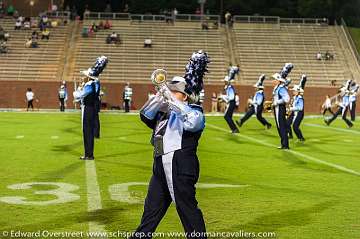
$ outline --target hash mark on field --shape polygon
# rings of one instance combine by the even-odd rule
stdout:
[[[344,142],[349,143],[354,141],[349,139],[344,139]]]
[[[328,166],[339,170],[345,172],[358,176],[360,176],[360,172],[358,172],[340,165],[339,165],[325,161],[316,158],[299,152],[292,150],[286,150],[286,152],[290,153],[297,156],[301,157],[313,162],[320,164],[326,165]],[[240,134],[235,134],[235,136],[236,136],[247,139],[262,145],[274,148],[278,147],[277,146],[262,140],[259,140],[255,138],[248,136]],[[214,125],[208,124],[206,125],[214,129],[220,130],[224,132],[228,132],[229,131],[225,129]]]
[[[126,137],[120,137],[117,139],[122,140],[126,140],[128,138]]]
[[[95,162],[94,160],[86,160],[86,177],[87,189],[88,211],[90,213],[94,213],[97,211],[102,209],[102,206],[100,190],[99,185],[97,179],[96,169]],[[89,222],[89,232],[105,232],[105,226],[98,223],[99,222],[91,221],[93,222]]]
[[[51,139],[59,139],[59,136],[51,136]]]
[[[342,132],[354,134],[360,134],[360,131],[353,130],[349,129],[334,127],[321,125],[317,124],[307,123],[303,124],[307,126],[314,127],[328,129],[337,131]]]
[[[26,136],[22,135],[18,135],[17,134],[16,139],[22,139]]]

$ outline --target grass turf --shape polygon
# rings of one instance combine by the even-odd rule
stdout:
[[[325,127],[321,119],[305,119],[302,126],[306,142],[302,144],[292,140],[290,146],[297,154],[278,150],[271,145],[278,145],[279,141],[276,129],[266,130],[253,118],[243,125],[240,136],[230,135],[223,117],[207,117],[207,126],[201,139],[198,151],[201,166],[200,183],[243,185],[250,186],[237,188],[198,188],[197,198],[204,215],[208,231],[215,232],[237,231],[260,232],[276,232],[276,238],[358,238],[360,234],[360,176],[355,175],[321,163],[326,162],[360,172],[359,148],[360,130],[358,121],[353,129],[348,131],[340,118],[331,127]],[[49,190],[57,187],[46,185],[38,185],[26,190],[14,190],[6,187],[10,185],[29,182],[56,182],[72,184],[80,187],[73,192],[81,198],[71,202],[48,205],[23,205],[0,202],[0,232],[15,230],[27,231],[48,230],[57,232],[68,231],[88,231],[88,221],[95,221],[105,226],[106,231],[133,231],[139,223],[143,208],[143,204],[131,204],[113,199],[109,191],[110,185],[133,182],[148,182],[151,175],[152,165],[152,148],[149,143],[151,131],[143,125],[138,116],[131,115],[101,114],[101,139],[96,141],[95,150],[97,177],[102,197],[102,209],[95,212],[87,212],[87,197],[85,163],[77,159],[83,153],[80,120],[80,114],[74,113],[65,114],[51,113],[0,113],[0,126],[1,130],[0,145],[0,197],[17,196],[26,197],[26,201],[44,201],[58,199],[53,195],[34,195],[36,190]],[[156,231],[183,231],[174,207],[172,205]],[[130,196],[142,201],[146,194],[147,186],[130,186]],[[320,161],[314,162],[304,155]],[[273,118],[268,119],[274,124]]]

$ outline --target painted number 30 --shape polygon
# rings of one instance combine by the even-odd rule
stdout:
[[[80,198],[79,194],[72,193],[80,188],[75,185],[66,183],[48,182],[29,182],[27,183],[8,185],[8,189],[17,190],[34,190],[32,194],[39,195],[50,195],[55,197],[55,199],[43,201],[35,201],[29,200],[25,197],[18,196],[14,196],[0,197],[0,202],[11,204],[30,205],[37,205],[41,206],[46,205],[66,203],[81,199]],[[139,204],[143,203],[144,198],[145,194],[138,192],[139,193],[130,192],[129,187],[132,186],[147,186],[147,183],[141,182],[130,182],[128,183],[116,184],[109,186],[109,192],[112,200],[132,204]],[[249,185],[238,185],[216,184],[202,184],[200,183],[196,186],[199,188],[233,188],[246,187]],[[38,190],[33,187],[42,186],[51,187],[54,189],[42,190]]]

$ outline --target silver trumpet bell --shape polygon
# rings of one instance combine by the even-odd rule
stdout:
[[[167,80],[167,72],[163,69],[157,69],[152,73],[151,78],[151,80],[153,84],[157,86],[161,86],[165,84]]]

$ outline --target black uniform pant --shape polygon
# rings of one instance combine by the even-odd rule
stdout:
[[[286,113],[286,109],[285,105],[279,105],[275,107],[274,108],[274,114],[277,127],[279,135],[281,139],[281,147],[286,148],[288,148],[289,147],[287,129]]]
[[[350,109],[351,121],[355,121],[356,115],[356,101],[352,102],[350,102]]]
[[[181,155],[177,155],[181,150],[175,152],[172,163],[172,173],[173,187],[176,206],[176,209],[188,238],[196,238],[203,239],[207,238],[205,234],[206,232],[205,225],[202,212],[197,206],[198,203],[195,197],[196,192],[195,185],[197,182],[199,174],[199,165],[197,157],[192,157]],[[171,195],[169,191],[162,161],[162,155],[154,159],[153,173],[150,182],[147,195],[145,201],[144,210],[140,224],[132,238],[152,238],[151,235],[156,229],[161,220],[165,214],[172,201]]]
[[[349,127],[351,127],[353,125],[351,121],[346,118],[348,108],[346,106],[345,110],[343,107],[339,107],[337,111],[331,118],[327,121],[329,125],[340,115],[342,115],[342,118]]]
[[[297,138],[303,140],[304,138],[301,130],[300,129],[300,125],[304,117],[304,111],[300,111],[296,112],[291,112],[290,116],[289,116],[287,121],[288,129],[288,134],[292,136],[292,132],[291,125],[293,129]]]
[[[94,125],[95,123],[94,128],[94,137],[96,138],[100,138],[100,123],[99,114],[101,106],[101,102],[99,101],[98,101],[95,106],[96,110],[95,108],[95,120]]]
[[[33,104],[33,100],[29,100],[27,106],[27,110],[29,110],[29,108],[33,109],[34,108]]]
[[[60,104],[60,110],[61,112],[65,111],[65,99],[63,98],[59,98]]]
[[[232,131],[237,130],[237,128],[232,118],[234,110],[235,110],[235,106],[236,106],[235,100],[231,100],[233,101],[229,101],[229,103],[227,109],[226,109],[224,117],[227,123]]]
[[[292,126],[294,118],[294,112],[292,111],[288,117],[287,120],[287,132],[289,137],[291,138],[293,137],[292,130]]]
[[[125,112],[129,112],[130,110],[130,100],[124,100],[124,104]]]
[[[328,110],[333,116],[334,114],[334,112],[330,109],[332,108],[325,108],[323,112],[323,115],[325,115]]]
[[[94,106],[83,106],[82,113],[83,133],[83,137],[85,153],[84,157],[93,157],[94,145],[94,134],[95,120],[96,110]]]
[[[245,123],[254,113],[256,113],[256,117],[257,119],[262,125],[267,126],[272,125],[268,122],[267,122],[265,118],[263,118],[262,114],[263,108],[262,106],[258,106],[257,108],[257,112],[255,112],[255,108],[254,106],[250,106],[248,109],[248,110],[244,116],[240,119],[241,124]]]

